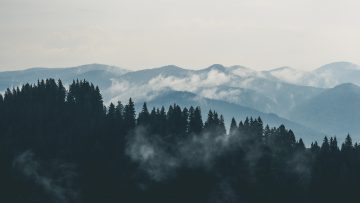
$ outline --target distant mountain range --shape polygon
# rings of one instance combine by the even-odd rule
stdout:
[[[203,117],[205,120],[209,110],[214,110],[221,113],[224,117],[226,122],[227,127],[229,127],[232,116],[238,121],[243,120],[247,117],[258,118],[260,116],[264,123],[270,126],[279,126],[283,124],[288,128],[292,129],[298,137],[302,137],[305,143],[309,145],[311,141],[317,140],[321,140],[325,134],[321,133],[303,125],[297,123],[281,117],[275,114],[271,113],[264,113],[254,109],[235,104],[220,100],[209,99],[196,95],[192,93],[186,92],[173,91],[169,90],[164,92],[159,96],[148,102],[148,106],[160,108],[162,105],[167,106],[176,103],[182,106],[201,106]],[[141,109],[141,103],[137,103],[138,111],[142,110]]]
[[[100,87],[106,104],[119,100],[126,102],[129,97],[134,98],[136,102],[141,103],[145,101],[151,106],[158,106],[176,103],[184,106],[195,105],[201,106],[204,116],[210,108],[223,113],[228,125],[232,116],[238,119],[243,119],[247,116],[261,116],[265,122],[273,126],[283,124],[292,129],[299,136],[303,137],[306,141],[321,140],[324,135],[335,135],[341,140],[349,132],[355,139],[360,140],[360,128],[357,123],[360,119],[360,86],[360,66],[347,62],[337,62],[325,65],[313,71],[306,72],[287,67],[282,67],[266,71],[257,71],[241,66],[225,67],[219,64],[215,64],[207,68],[199,70],[193,70],[185,69],[172,65],[156,68],[132,71],[113,66],[98,64],[92,64],[67,68],[33,68],[25,70],[0,72],[0,91],[4,92],[7,87],[14,87],[28,82],[35,83],[38,79],[51,78],[61,79],[65,84],[69,84],[75,79],[87,79]]]
[[[352,63],[346,62],[335,62],[323,66],[313,71],[307,72],[303,71],[299,71],[295,69],[289,67],[285,67],[279,68],[264,72],[270,75],[279,80],[290,83],[300,85],[328,88],[334,87],[341,84],[346,83],[352,83],[360,86],[360,66]]]

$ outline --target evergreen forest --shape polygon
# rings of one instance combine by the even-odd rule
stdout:
[[[242,121],[231,120],[231,125],[226,127],[222,113],[211,110],[203,119],[200,107],[196,106],[182,107],[176,104],[155,108],[143,104],[140,112],[136,112],[133,100],[115,102],[105,106],[99,88],[86,80],[74,80],[66,89],[61,80],[48,79],[40,80],[35,84],[27,84],[7,90],[0,96],[0,203],[70,203],[74,202],[89,203],[135,203],[139,202],[164,203],[188,202],[203,203],[233,202],[248,203],[286,203],[357,202],[360,180],[360,144],[353,143],[349,134],[343,143],[338,143],[336,137],[324,137],[321,143],[313,142],[310,146],[306,146],[301,138],[297,138],[291,130],[282,125],[274,127],[266,125],[260,118],[247,118]]]

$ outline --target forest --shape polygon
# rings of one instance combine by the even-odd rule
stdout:
[[[99,88],[86,80],[74,80],[67,89],[59,79],[40,80],[35,84],[27,84],[7,90],[0,96],[0,202],[16,203],[21,202],[34,203],[45,202],[49,203],[76,202],[91,203],[105,202],[109,203],[122,202],[128,203],[137,202],[194,202],[198,203],[237,202],[252,203],[281,202],[352,202],[359,201],[358,192],[360,177],[360,145],[353,142],[348,134],[344,143],[337,143],[336,137],[324,137],[322,143],[313,142],[310,146],[305,146],[301,139],[297,139],[292,131],[283,125],[270,127],[262,122],[261,118],[247,118],[241,122],[233,119],[227,131],[221,112],[209,111],[207,117],[203,119],[200,107],[181,107],[175,103],[168,107],[148,108],[145,102],[140,112],[135,112],[135,104],[131,98],[124,103],[116,102],[105,107]]]

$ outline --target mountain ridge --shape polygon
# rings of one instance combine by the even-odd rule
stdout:
[[[202,111],[203,118],[206,118],[207,114],[209,110],[214,110],[223,114],[227,128],[230,126],[230,121],[233,116],[238,122],[241,120],[245,120],[246,117],[252,117],[254,118],[261,117],[265,125],[268,124],[272,127],[277,127],[283,124],[294,131],[298,137],[302,138],[308,146],[310,142],[315,140],[320,141],[325,134],[320,133],[313,129],[307,127],[300,124],[281,117],[273,113],[264,113],[254,109],[231,103],[224,101],[213,99],[204,98],[190,92],[182,91],[174,91],[168,90],[163,94],[148,101],[146,101],[149,108],[155,107],[159,108],[163,106],[167,107],[175,103],[181,106],[189,107],[190,106],[200,106]],[[137,103],[138,112],[141,110],[141,105],[143,101]]]
[[[333,74],[324,81],[323,75],[318,75],[284,66],[266,71],[256,71],[243,66],[226,66],[219,64],[214,64],[206,68],[198,70],[185,69],[174,65],[169,65],[155,68],[132,71],[102,64],[88,64],[69,68],[34,68],[20,71],[0,72],[0,91],[4,92],[6,88],[18,86],[27,82],[34,83],[39,79],[51,78],[60,79],[67,85],[75,79],[85,79],[100,87],[105,103],[120,101],[124,101],[131,97],[138,101],[147,102],[167,96],[169,91],[180,92],[190,92],[205,101],[209,100],[211,104],[219,106],[219,100],[229,112],[245,111],[249,108],[261,112],[263,116],[268,116],[272,113],[277,116],[299,124],[305,128],[317,128],[322,129],[327,126],[322,124],[316,118],[311,121],[320,125],[312,125],[301,118],[301,107],[308,105],[317,98],[326,103],[322,97],[327,98],[323,93],[329,91],[333,86],[337,87],[331,90],[335,101],[344,102],[340,100],[335,97],[348,97],[352,95],[357,100],[358,89],[356,81],[360,80],[352,71],[360,71],[354,68],[345,69],[344,74]],[[328,67],[342,67],[353,63],[340,62],[324,65]],[[343,91],[348,95],[334,94],[336,89]],[[351,133],[353,129],[357,129],[353,122],[348,128]],[[345,128],[335,129],[334,133],[343,132]],[[285,80],[289,74],[295,77]],[[322,118],[330,123],[331,118]],[[325,134],[333,133],[329,131],[321,131]],[[206,102],[201,104],[206,106]],[[355,83],[353,85],[347,83]]]

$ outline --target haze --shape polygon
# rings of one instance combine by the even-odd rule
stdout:
[[[56,67],[71,66],[96,62],[123,67],[131,70],[173,64],[184,67],[201,68],[217,62],[226,65],[240,64],[259,70],[283,66],[290,66],[304,70],[310,70],[327,63],[335,61],[349,61],[360,64],[360,41],[360,2],[355,0],[345,0],[341,1],[329,0],[211,0],[105,0],[101,1],[91,0],[0,0],[0,70],[8,70],[39,66],[46,67]]]

